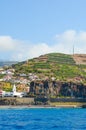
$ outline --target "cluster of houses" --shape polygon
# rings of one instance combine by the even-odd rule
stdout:
[[[15,92],[11,91],[13,92],[9,92],[3,91],[1,88],[0,93],[0,97],[1,95],[4,96],[14,96],[23,97],[23,96],[27,94],[25,93],[28,93],[30,89],[30,83],[33,79],[34,80],[38,79],[38,76],[36,74],[30,73],[27,75],[23,73],[16,76],[15,75],[15,69],[8,69],[0,68],[0,76],[1,74],[0,82],[8,82],[12,84],[14,86],[13,84],[16,84],[19,89],[20,87],[21,91],[13,93]]]
[[[13,86],[12,91],[10,92],[2,91],[4,90],[0,88],[0,96],[7,97],[11,96],[12,97],[21,97],[28,96],[26,95],[30,92],[33,96],[33,94],[37,95],[35,94],[47,94],[52,96],[56,96],[60,95],[65,96],[72,96],[70,97],[74,96],[77,97],[81,96],[82,97],[86,97],[86,86],[83,86],[83,84],[78,84],[80,83],[73,84],[71,81],[71,80],[67,83],[56,81],[55,82],[55,77],[52,77],[51,81],[47,81],[49,80],[47,78],[43,80],[44,79],[39,79],[39,78],[36,74],[30,73],[26,75],[25,73],[19,74],[16,76],[15,75],[15,70],[13,69],[8,69],[0,68],[0,76],[1,74],[0,82],[8,82],[12,84]],[[74,80],[78,81],[82,80],[82,77],[78,77]],[[17,89],[18,88],[22,91],[17,91]]]
[[[3,97],[22,97],[26,96],[27,93],[23,92],[18,92],[16,91],[16,87],[14,83],[13,87],[12,92],[8,92],[1,90],[0,91],[0,96]]]
[[[14,76],[15,70],[16,69],[9,69],[5,70],[2,68],[0,68],[0,75],[4,75],[2,76],[4,77],[0,78],[0,81],[8,81],[14,83],[19,83],[23,84],[21,83],[28,84],[30,80],[37,79],[38,79],[38,76],[32,73],[30,73],[27,75],[23,73],[16,76]],[[27,79],[27,77],[28,77],[28,78]]]

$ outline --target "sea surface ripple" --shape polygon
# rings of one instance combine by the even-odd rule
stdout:
[[[86,109],[78,108],[32,108],[28,109],[25,108],[21,109],[0,109],[0,130],[86,130]]]

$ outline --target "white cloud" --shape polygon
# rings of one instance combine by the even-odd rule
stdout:
[[[40,56],[41,54],[45,54],[51,52],[51,48],[45,43],[39,43],[35,45],[36,44],[27,43],[29,44],[21,43],[21,45],[19,44],[18,43],[17,48],[14,53],[12,57],[15,61],[17,57],[18,60],[22,60],[29,59],[31,58]]]
[[[14,40],[9,36],[0,36],[0,51],[9,51],[13,49],[15,44],[14,45]]]
[[[86,32],[80,31],[81,32],[77,32],[73,30],[69,30],[67,31],[66,31],[63,33],[59,35],[56,35],[57,43],[57,47],[59,47],[60,45],[61,49],[60,47],[61,51],[61,52],[66,53],[72,53],[73,47],[74,45],[75,49],[75,53],[86,53]]]
[[[41,43],[35,44],[28,42],[18,40],[11,38],[13,37],[7,36],[0,36],[0,53],[5,52],[5,55],[10,55],[10,57],[9,58],[13,60],[20,60],[20,61],[28,59],[39,56],[40,55],[52,52],[58,52],[65,53],[69,53],[69,54],[73,52],[73,46],[75,46],[75,53],[86,53],[86,32],[82,31],[81,32],[77,32],[74,30],[68,30],[62,33],[63,34],[58,34],[55,36],[56,40],[52,45],[50,45],[47,43]]]

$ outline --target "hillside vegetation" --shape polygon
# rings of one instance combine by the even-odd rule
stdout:
[[[40,79],[41,78],[45,78],[43,77],[48,76],[49,78],[54,77],[58,80],[65,81],[75,81],[73,80],[83,82],[85,83],[86,81],[85,82],[86,76],[86,63],[85,65],[86,60],[86,58],[85,60],[86,55],[84,55],[84,59],[82,63],[80,60],[80,54],[78,58],[77,57],[76,59],[76,55],[72,55],[57,53],[49,53],[51,54],[42,55],[36,58],[31,59],[27,61],[21,62],[17,64],[16,64],[12,66],[14,67],[16,71],[15,70],[15,75],[20,74],[18,73],[23,73],[27,74],[30,73],[34,73],[38,75]],[[77,59],[80,61],[78,65]],[[83,54],[82,57],[83,59]]]

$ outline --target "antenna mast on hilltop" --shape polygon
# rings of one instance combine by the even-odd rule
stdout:
[[[73,44],[73,46],[73,56],[75,52],[74,51],[75,51],[74,48],[75,49]]]

